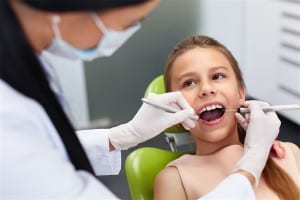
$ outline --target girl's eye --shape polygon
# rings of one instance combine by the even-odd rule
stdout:
[[[191,86],[197,83],[195,82],[197,81],[190,79],[192,80],[187,80],[183,82],[183,87],[186,87]]]
[[[226,78],[225,77],[225,75],[221,73],[217,73],[215,74],[214,74],[212,78],[214,80],[218,80]]]

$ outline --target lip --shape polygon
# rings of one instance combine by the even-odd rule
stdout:
[[[219,118],[215,120],[211,121],[205,121],[200,119],[199,122],[203,123],[204,124],[209,126],[213,126],[221,123],[225,118],[225,114],[223,114],[222,117]]]

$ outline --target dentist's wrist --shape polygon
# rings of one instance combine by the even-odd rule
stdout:
[[[126,150],[134,146],[135,146],[143,141],[143,138],[138,135],[133,127],[132,123],[131,122],[127,122],[129,123],[122,124],[116,127],[114,127],[109,130],[110,132],[109,137],[108,135],[111,145],[115,148],[113,149],[122,150]]]
[[[234,171],[234,172],[237,171],[241,170],[247,172],[253,176],[254,177],[254,181],[255,187],[258,186],[259,181],[263,170],[267,161],[269,154],[269,150],[267,150],[264,148],[249,148],[245,147],[244,153],[240,160],[238,162]]]

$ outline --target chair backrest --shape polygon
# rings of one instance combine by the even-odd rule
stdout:
[[[129,189],[132,200],[149,200],[153,199],[153,190],[155,178],[158,172],[162,170],[169,162],[179,157],[185,153],[183,152],[175,152],[149,147],[144,147],[135,150],[128,155],[125,162],[125,170]]]

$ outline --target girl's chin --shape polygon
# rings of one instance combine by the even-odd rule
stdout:
[[[220,142],[226,140],[230,143],[235,141],[234,137],[237,135],[237,132],[233,130],[229,130],[228,127],[224,127],[224,128],[219,127],[218,129],[210,129],[210,130],[206,128],[197,127],[192,130],[191,131],[191,132],[194,137],[204,141],[206,141],[210,143]]]

